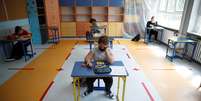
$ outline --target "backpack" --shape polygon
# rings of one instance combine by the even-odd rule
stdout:
[[[140,39],[140,34],[138,34],[130,41],[139,41]]]

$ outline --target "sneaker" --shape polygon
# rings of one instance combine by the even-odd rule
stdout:
[[[93,92],[91,92],[85,91],[82,96],[83,97],[87,96]]]
[[[115,99],[115,97],[113,93],[106,93],[106,97],[107,96],[111,99]]]
[[[11,62],[17,60],[13,58],[7,58],[3,61],[7,62]]]

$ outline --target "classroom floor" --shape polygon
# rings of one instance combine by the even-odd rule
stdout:
[[[142,42],[132,42],[128,40],[115,40],[115,44],[113,50],[117,59],[122,59],[127,68],[130,75],[129,76],[127,82],[127,86],[126,90],[125,101],[201,101],[201,92],[197,88],[201,80],[201,70],[200,65],[190,62],[186,60],[175,59],[174,62],[171,62],[165,58],[165,47],[161,45],[155,44],[151,44],[147,45]],[[72,69],[73,62],[77,60],[83,60],[83,57],[79,57],[86,55],[89,49],[87,43],[81,40],[65,40],[54,46],[48,45],[36,47],[37,56],[26,63],[23,61],[24,59],[10,63],[1,62],[0,67],[0,101],[35,101],[37,100],[52,101],[58,100],[59,101],[73,101],[72,83],[71,85],[72,78],[70,76]],[[81,101],[111,101],[104,96],[104,92],[99,91],[95,91],[94,93],[84,98],[81,98]],[[115,94],[116,88],[116,79],[114,79],[114,84],[112,89]],[[7,68],[30,68],[28,69],[9,69]],[[81,92],[83,92],[85,88],[82,88]]]

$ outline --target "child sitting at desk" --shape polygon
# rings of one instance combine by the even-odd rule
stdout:
[[[146,26],[148,29],[146,30],[150,30],[149,33],[150,31],[148,38],[148,40],[151,40],[151,36],[154,35],[155,36],[155,40],[157,40],[158,34],[158,33],[154,28],[154,26],[157,26],[157,20],[156,22],[153,15],[151,18],[151,21],[148,21]]]
[[[91,26],[89,27],[91,28],[90,31],[87,32],[86,35],[87,40],[90,40],[94,38],[94,36],[99,35],[97,36],[102,36],[106,33],[101,33],[101,29],[105,29],[106,28],[105,24],[104,26],[98,26],[96,19],[92,18],[91,18],[89,22],[90,22]]]
[[[108,47],[108,37],[104,36],[101,36],[98,40],[98,47],[94,48],[93,50],[89,52],[85,58],[85,65],[89,68],[93,67],[92,66],[92,60],[96,61],[98,60],[102,60],[107,62],[111,64],[113,63],[113,55],[109,48]],[[114,96],[111,91],[111,89],[113,82],[113,78],[111,77],[102,77],[101,80],[102,78],[105,84],[105,88],[106,96],[110,97],[108,98],[113,98]],[[93,84],[97,78],[86,78],[87,88],[88,89],[84,92],[83,96],[86,96],[93,92],[93,86],[94,88]]]
[[[11,61],[13,61],[19,59],[23,56],[23,50],[22,46],[23,47],[21,42],[31,41],[27,39],[30,39],[31,38],[31,34],[26,31],[27,30],[22,29],[22,27],[20,26],[16,26],[15,29],[15,33],[11,35],[8,36],[7,39],[8,40],[14,41],[17,40],[17,42],[18,43],[14,44],[11,54],[11,56],[4,61],[8,61],[6,62]],[[20,43],[19,40],[21,41]],[[25,47],[27,47],[26,45]]]

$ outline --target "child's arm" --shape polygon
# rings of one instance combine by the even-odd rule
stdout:
[[[85,58],[85,65],[88,67],[92,67],[92,62],[91,62],[93,58],[93,53],[94,52],[90,51]]]

